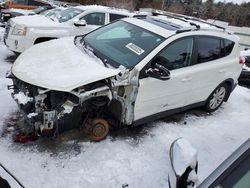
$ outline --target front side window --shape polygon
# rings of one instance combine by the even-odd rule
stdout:
[[[65,22],[73,18],[83,12],[83,10],[75,8],[70,8],[66,9],[58,13],[57,18],[60,23]]]
[[[199,37],[198,40],[198,44],[197,48],[198,52],[198,56],[197,63],[201,63],[210,61],[215,60],[221,57],[221,41],[219,38],[205,37]]]
[[[92,48],[94,52],[99,58],[104,59],[108,63],[115,67],[122,65],[128,68],[133,68],[137,64],[153,50],[160,44],[164,41],[164,38],[156,34],[135,25],[134,25],[121,20],[103,27],[85,36],[84,41],[84,45]]]
[[[182,39],[175,42],[166,47],[160,54],[158,54],[154,60],[154,62],[161,64],[169,70],[180,69],[178,68],[186,67],[191,65],[191,60],[193,48],[193,38],[184,38],[186,39]]]
[[[110,18],[110,22],[114,22],[113,21],[127,17],[128,16],[116,14],[111,14],[110,12],[109,16]]]
[[[105,23],[105,13],[90,13],[92,14],[88,14],[81,18],[82,19],[84,19],[88,25],[104,25]]]

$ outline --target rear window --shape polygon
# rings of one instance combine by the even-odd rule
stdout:
[[[112,14],[110,14],[110,22],[120,19],[127,17],[126,15]]]
[[[220,38],[212,37],[199,37],[197,42],[198,56],[197,63],[201,63],[210,61],[218,59],[224,57],[228,55],[232,52],[234,46],[234,42],[229,40]]]
[[[226,39],[224,41],[224,50],[225,56],[229,55],[231,53],[234,46],[234,42]]]

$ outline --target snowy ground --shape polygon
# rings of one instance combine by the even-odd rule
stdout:
[[[249,89],[238,86],[231,96],[229,101],[225,104],[215,113],[211,114],[207,114],[198,109],[176,115],[161,121],[155,122],[145,127],[141,127],[127,130],[113,131],[107,139],[98,143],[93,143],[81,137],[81,133],[76,130],[71,131],[53,139],[41,139],[35,142],[24,144],[17,144],[12,141],[12,132],[3,134],[0,138],[0,162],[4,165],[28,188],[69,188],[83,188],[87,187],[100,188],[120,188],[124,185],[133,188],[143,187],[144,188],[153,188],[167,187],[167,177],[170,165],[168,159],[168,153],[171,142],[179,137],[186,137],[198,151],[199,167],[199,176],[201,181],[208,175],[231,153],[250,136],[250,122],[249,117],[250,91]],[[2,41],[0,41],[0,135],[6,127],[14,126],[18,121],[19,114],[16,105],[10,97],[10,93],[6,88],[10,83],[5,77],[5,72],[10,68],[13,61],[13,54],[4,46]],[[0,167],[0,175],[5,178],[10,179],[5,172]],[[12,181],[11,183],[14,188],[19,186]],[[0,28],[0,35],[2,35],[2,28]]]

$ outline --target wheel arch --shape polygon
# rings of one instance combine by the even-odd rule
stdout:
[[[41,37],[37,38],[34,42],[34,44],[39,44],[37,43],[45,42],[50,40],[57,39],[56,37]]]
[[[228,91],[226,96],[224,100],[226,103],[232,91],[234,90],[235,84],[234,80],[231,78],[228,79],[224,80],[223,82],[218,85],[220,85],[225,83],[226,84],[227,84],[229,91]]]
[[[234,88],[235,84],[234,80],[231,78],[229,78],[225,80],[216,86],[216,88],[210,93],[211,94],[207,97],[206,102],[211,95],[216,89],[217,87],[223,84],[226,84],[228,87],[229,93],[228,91],[224,100],[226,103],[230,95]]]

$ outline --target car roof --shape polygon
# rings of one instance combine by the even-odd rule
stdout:
[[[218,167],[197,187],[202,188],[206,188],[210,186],[216,179],[222,175],[222,173],[226,171],[229,167],[235,163],[235,161],[247,152],[249,152],[250,148],[250,139],[249,139],[245,142],[235,151]]]
[[[199,33],[203,33],[201,32],[205,30],[207,35],[212,35],[216,36],[217,35],[235,41],[235,42],[239,40],[239,38],[230,31],[225,28],[218,26],[197,18],[191,17],[178,16],[170,14],[163,14],[159,13],[161,14],[155,14],[135,20],[132,20],[132,18],[129,18],[123,19],[133,24],[137,25],[146,29],[152,32],[160,35],[166,38],[172,35],[185,32],[191,32],[195,35],[194,31],[199,31]]]
[[[85,11],[88,10],[99,11],[113,13],[126,14],[124,15],[136,14],[135,12],[131,12],[125,9],[120,9],[112,7],[103,6],[99,5],[80,5],[82,6],[78,6],[74,7]]]

